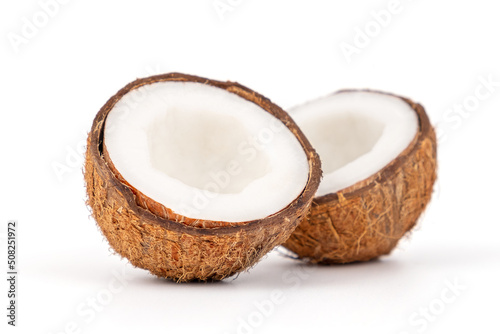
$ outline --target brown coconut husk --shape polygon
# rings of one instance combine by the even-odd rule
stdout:
[[[264,255],[287,239],[303,217],[307,214],[321,177],[320,160],[308,141],[287,113],[263,96],[237,83],[215,81],[203,78],[175,73],[171,73],[136,80],[122,89],[105,104],[94,119],[91,131],[88,136],[85,168],[84,172],[88,197],[88,204],[98,225],[114,250],[123,257],[127,258],[134,266],[146,269],[155,275],[181,282],[195,280],[220,280],[252,266]],[[127,93],[142,86],[161,81],[173,81],[196,82],[218,87],[226,90],[256,104],[283,122],[295,135],[306,153],[310,166],[307,184],[301,194],[285,208],[278,212],[262,219],[242,223],[232,224],[224,222],[203,221],[177,215],[150,199],[126,182],[113,166],[104,146],[104,127],[107,115],[116,103]]]
[[[340,191],[315,198],[308,214],[284,245],[300,257],[314,263],[324,264],[343,263],[372,260],[393,250],[401,238],[414,226],[430,200],[436,178],[437,161],[436,156],[437,145],[435,132],[423,107],[407,98],[397,96],[410,105],[419,118],[419,130],[412,142],[400,155],[379,172],[364,180]],[[387,94],[381,92],[374,93]]]

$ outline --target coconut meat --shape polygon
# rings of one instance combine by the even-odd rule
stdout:
[[[104,133],[104,144],[115,167],[128,183],[145,195],[180,215],[196,219],[233,222],[244,222],[264,218],[282,210],[298,197],[305,187],[309,174],[308,159],[301,145],[295,136],[282,122],[259,106],[237,95],[220,88],[195,82],[176,82],[170,81],[149,84],[130,91],[117,102],[107,116]]]
[[[375,174],[386,166],[408,147],[417,134],[419,124],[416,113],[410,106],[400,98],[381,93],[365,91],[344,91],[296,107],[289,110],[291,115],[309,139],[321,158],[323,171],[323,177],[316,195],[320,196],[339,191],[357,183]]]

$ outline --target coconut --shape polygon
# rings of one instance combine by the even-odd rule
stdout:
[[[115,252],[129,260],[134,266],[146,269],[155,275],[180,282],[195,280],[221,280],[252,266],[264,255],[276,246],[284,242],[308,211],[321,177],[319,157],[289,115],[265,97],[237,83],[216,81],[188,75],[172,73],[135,80],[123,88],[104,105],[95,118],[88,137],[85,168],[84,172],[88,197],[88,204],[99,227]]]
[[[405,98],[377,91],[359,90],[345,90],[296,107],[289,111],[318,152],[322,160],[323,178],[309,213],[283,246],[313,263],[329,264],[367,261],[391,252],[406,233],[414,226],[430,200],[436,176],[436,135],[423,106]]]

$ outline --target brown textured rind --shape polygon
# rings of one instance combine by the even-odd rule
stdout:
[[[399,98],[408,103],[417,114],[419,121],[419,130],[412,142],[398,157],[376,174],[339,192],[318,197],[314,199],[309,213],[283,245],[301,258],[306,259],[313,263],[328,264],[367,261],[389,253],[394,249],[400,239],[414,226],[430,200],[436,178],[437,156],[437,148],[435,132],[423,107],[406,98],[381,92],[371,91],[375,93],[391,95]]]
[[[113,249],[123,257],[127,258],[134,266],[149,270],[153,274],[180,282],[195,280],[220,280],[252,266],[274,247],[284,242],[308,211],[321,177],[320,160],[316,153],[298,127],[284,111],[262,96],[239,84],[230,82],[220,82],[198,77],[176,73],[171,73],[136,80],[122,89],[105,104],[94,120],[87,142],[86,162],[84,171],[88,197],[88,204],[97,223]],[[104,157],[103,130],[107,115],[119,99],[128,92],[144,85],[161,81],[182,81],[197,82],[221,88],[238,95],[258,105],[278,118],[294,133],[306,153],[310,166],[307,184],[301,194],[283,210],[265,218],[235,225],[225,224],[218,225],[201,223],[194,226],[186,224],[186,217],[177,216],[177,220],[165,218],[155,213],[150,206],[136,196],[137,192],[110,168]]]

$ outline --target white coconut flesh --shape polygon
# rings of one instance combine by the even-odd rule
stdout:
[[[374,92],[358,91],[347,91],[328,96],[293,108],[289,111],[291,115],[308,138],[320,156],[323,172],[323,177],[316,195],[320,196],[340,191],[370,177],[378,172],[401,154],[409,145],[417,134],[419,123],[416,113],[408,104],[399,98],[389,95]]]
[[[208,220],[232,222],[244,222],[264,218],[280,211],[296,199],[306,186],[309,174],[309,165],[306,153],[293,133],[275,117],[257,105],[223,89],[199,83],[170,81],[153,83],[131,91],[120,99],[107,116],[104,134],[104,142],[110,158],[117,170],[129,184],[150,198],[176,213],[190,218]]]

